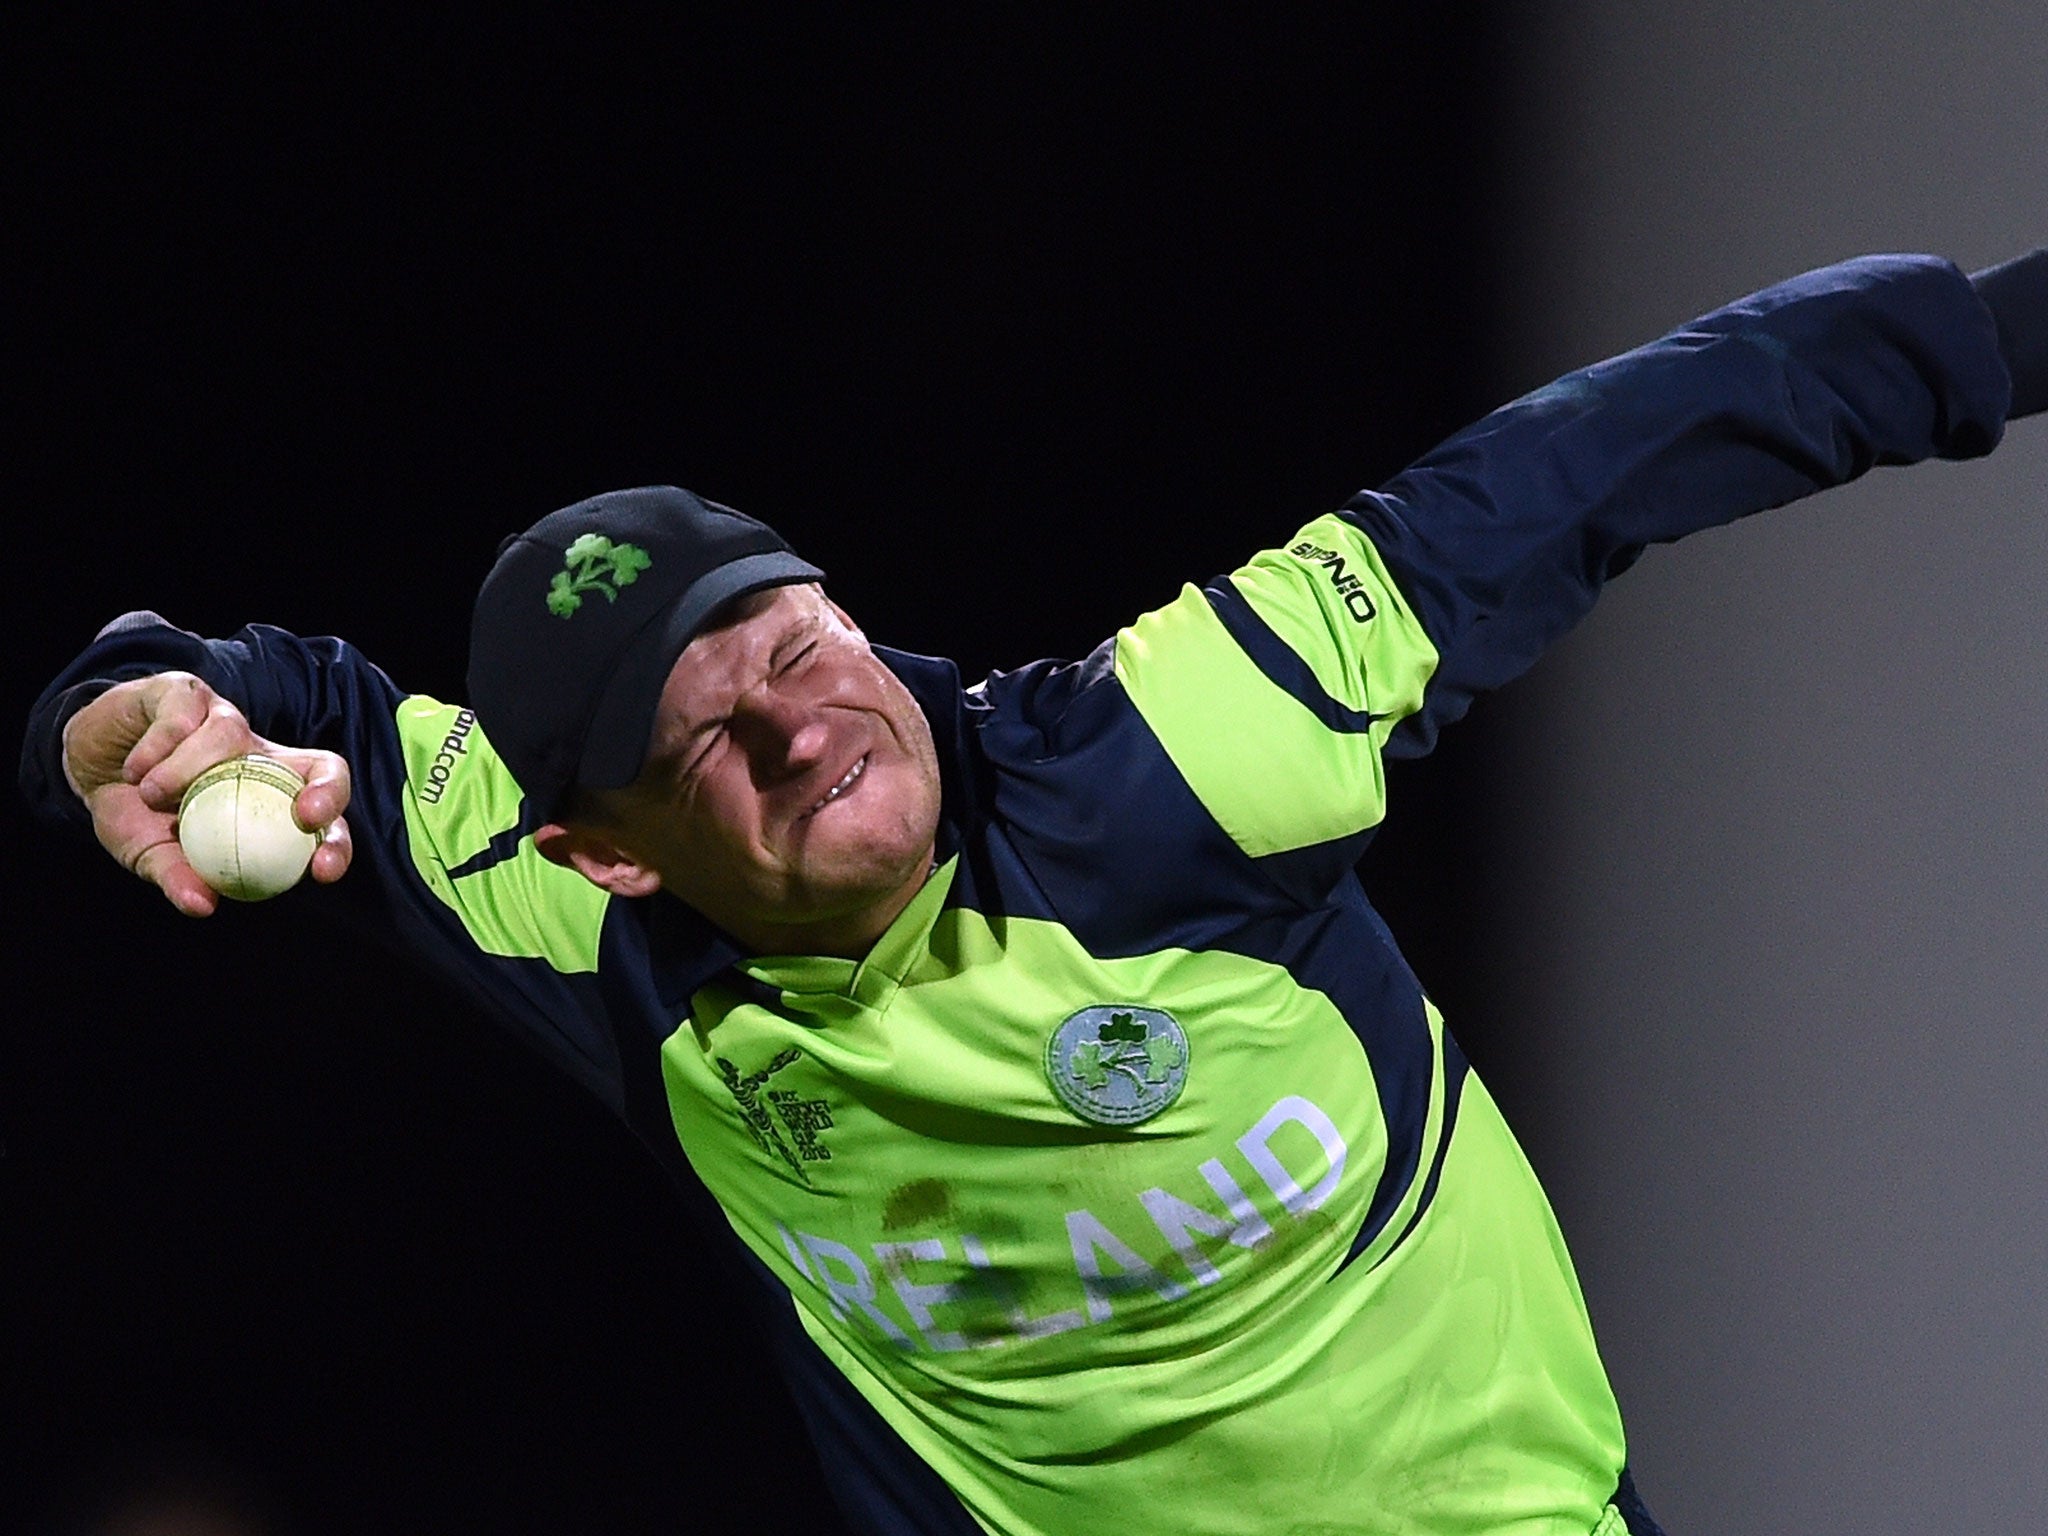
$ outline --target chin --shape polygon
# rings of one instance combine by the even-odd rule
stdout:
[[[807,822],[796,865],[797,884],[815,900],[804,905],[823,904],[846,910],[889,897],[927,873],[938,821],[937,787],[918,772],[915,765],[900,761],[871,767],[860,794],[825,808]]]

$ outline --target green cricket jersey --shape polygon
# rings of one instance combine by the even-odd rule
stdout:
[[[39,705],[24,782],[61,810],[49,745],[68,708],[110,679],[175,665],[202,673],[271,737],[338,747],[356,764],[358,869],[335,895],[374,907],[434,963],[615,1107],[678,1172],[692,1208],[735,1239],[766,1303],[760,1315],[850,1519],[863,1531],[1005,1536],[1356,1533],[1367,1536],[1569,1536],[1654,1531],[1625,1480],[1622,1426],[1557,1226],[1522,1153],[1360,890],[1351,867],[1385,809],[1383,757],[1423,751],[1476,691],[1515,676],[1644,546],[1851,478],[1873,462],[1986,451],[2011,398],[1990,318],[1952,267],[1887,257],[1808,274],[1503,408],[1392,481],[1128,627],[1078,664],[1042,662],[965,689],[950,663],[884,651],[931,721],[942,769],[940,861],[928,884],[863,960],[751,956],[672,897],[614,901],[534,852],[532,813],[468,710],[401,693],[347,646],[259,627],[207,642],[140,614],[111,626]]]
[[[1137,623],[1074,678],[992,681],[972,707],[1003,713],[1016,686],[1064,691],[1050,730],[1077,727],[1089,774],[1117,762],[1126,803],[1097,811],[1120,822],[1113,938],[971,866],[982,849],[955,850],[866,960],[744,959],[740,984],[705,987],[662,1055],[681,1145],[751,1251],[792,1293],[806,1334],[989,1530],[1006,1532],[1511,1531],[1582,1534],[1597,1527],[1622,1467],[1622,1432],[1562,1244],[1541,1193],[1503,1123],[1362,903],[1348,897],[1303,912],[1245,889],[1260,856],[1299,853],[1365,830],[1382,811],[1377,747],[1418,704],[1436,653],[1358,530],[1330,517],[1230,578],[1245,611],[1309,660],[1362,729],[1334,732],[1264,675],[1199,590]],[[1032,765],[1055,795],[1070,772],[1046,756]]]

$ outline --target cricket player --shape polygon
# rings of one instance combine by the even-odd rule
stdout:
[[[214,641],[142,612],[111,623],[38,702],[22,758],[25,793],[195,916],[217,905],[176,842],[179,795],[206,766],[267,752],[306,777],[295,814],[320,836],[309,906],[351,906],[385,928],[613,1108],[668,1167],[706,1242],[731,1251],[849,1520],[859,1531],[927,1536],[1301,1532],[1399,1536],[1642,1536],[1657,1530],[1630,1482],[1621,1420],[1557,1223],[1512,1134],[1360,889],[1353,865],[1385,811],[1384,758],[1423,753],[1478,692],[1514,678],[1650,545],[1786,503],[1883,465],[1990,452],[2011,420],[2048,408],[2048,250],[1970,276],[1932,257],[1870,257],[1794,278],[1502,407],[1402,473],[1124,628],[1078,662],[1041,661],[967,685],[950,663],[873,645],[784,537],[762,523],[673,487],[613,491],[556,511],[503,545],[475,603],[466,704],[407,693],[345,643],[256,626]]]

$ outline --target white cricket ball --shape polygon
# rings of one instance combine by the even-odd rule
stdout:
[[[218,763],[195,778],[181,800],[177,826],[179,840],[194,870],[220,895],[243,901],[265,900],[292,887],[303,877],[318,842],[317,836],[300,828],[293,818],[293,801],[306,782],[284,764],[259,754]]]

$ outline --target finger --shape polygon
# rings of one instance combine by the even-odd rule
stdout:
[[[68,780],[81,797],[108,783],[134,783],[147,768],[128,771],[128,758],[151,727],[159,700],[190,691],[184,685],[199,681],[189,674],[172,672],[118,683],[77,711],[67,723],[63,733],[64,769]]]
[[[311,875],[317,883],[330,884],[340,879],[346,872],[352,860],[352,838],[345,819],[336,818],[323,829],[311,861]]]
[[[292,750],[265,744],[265,749],[306,780],[306,786],[294,800],[294,817],[304,830],[319,830],[336,821],[346,810],[352,798],[352,777],[347,761],[335,753],[314,749]]]
[[[123,762],[123,778],[129,784],[140,784],[188,735],[206,722],[216,696],[207,684],[189,673],[168,673],[140,681],[128,705],[141,715],[140,729]]]
[[[124,868],[132,872],[144,850],[175,837],[174,817],[150,808],[133,785],[113,784],[103,786],[87,798],[97,839]]]
[[[190,783],[211,766],[254,751],[260,745],[240,711],[226,701],[216,699],[202,721],[136,784],[146,802],[158,810],[174,811]]]
[[[210,915],[216,910],[219,898],[191,866],[176,838],[143,849],[133,867],[135,873],[157,885],[174,907],[187,916],[202,917]]]
[[[214,910],[218,898],[191,866],[176,838],[172,816],[148,808],[136,787],[112,783],[95,792],[89,802],[97,837],[121,866],[159,886],[175,907],[189,915],[205,916]]]

